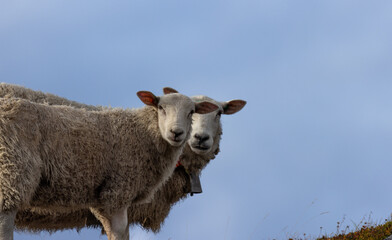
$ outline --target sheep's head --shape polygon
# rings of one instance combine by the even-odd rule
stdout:
[[[165,95],[160,97],[157,97],[149,91],[139,91],[137,94],[141,101],[147,105],[157,108],[159,128],[162,136],[168,143],[174,146],[181,146],[188,138],[192,122],[192,117],[193,113],[206,114],[214,111],[219,107],[211,102],[198,102],[196,103],[186,96],[178,93]]]
[[[206,101],[211,102],[219,106],[218,109],[210,113],[202,115],[198,114],[194,114],[193,117],[192,129],[190,138],[188,142],[193,152],[200,154],[206,154],[210,152],[214,143],[214,139],[219,132],[221,124],[221,120],[220,119],[222,114],[233,114],[241,110],[245,105],[247,101],[239,100],[233,100],[225,102],[218,102],[208,97],[204,96],[196,96],[191,99],[196,102],[202,101]]]
[[[199,114],[195,114],[191,117],[193,118],[191,134],[190,138],[188,141],[189,146],[191,147],[192,151],[198,154],[205,154],[209,153],[212,149],[214,142],[215,137],[219,134],[220,127],[221,123],[220,118],[222,114],[233,114],[241,110],[245,105],[247,101],[239,100],[233,100],[225,102],[218,102],[206,96],[196,96],[191,98],[195,102],[210,102],[218,106],[218,109],[210,113],[201,115]],[[177,91],[171,88],[164,88],[164,93],[166,94],[177,93]]]

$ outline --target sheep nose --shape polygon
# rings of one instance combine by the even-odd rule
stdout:
[[[174,137],[175,139],[180,136],[184,133],[184,131],[180,129],[171,129],[170,132],[174,134]]]
[[[195,134],[194,137],[199,141],[199,145],[200,144],[208,140],[210,137],[208,134]]]

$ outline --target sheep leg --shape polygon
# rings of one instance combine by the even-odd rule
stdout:
[[[104,211],[100,209],[90,208],[91,211],[100,222],[101,222],[108,237],[108,240],[129,240],[129,226],[127,214],[127,208],[124,208],[114,212],[112,214],[108,214]]]
[[[11,211],[5,212],[0,212],[0,240],[13,240],[13,237],[14,223],[17,211],[15,210]]]

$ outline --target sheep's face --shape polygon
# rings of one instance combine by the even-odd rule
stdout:
[[[198,114],[194,114],[192,117],[193,120],[192,125],[191,135],[188,141],[189,146],[191,147],[192,151],[198,154],[205,154],[210,152],[214,143],[214,139],[217,134],[220,127],[221,123],[220,119],[223,112],[222,104],[215,101],[209,98],[201,96],[191,98],[195,101],[202,101],[206,100],[214,103],[220,107],[213,112],[206,114],[202,115]]]
[[[166,95],[159,97],[155,97],[151,92],[138,92],[139,98],[146,104],[157,108],[158,120],[159,128],[162,136],[167,142],[173,146],[181,146],[188,139],[191,128],[192,120],[193,113],[206,114],[214,111],[219,107],[209,102],[200,102],[196,103],[186,96],[178,93]]]
[[[168,95],[161,98],[158,104],[158,117],[159,127],[162,135],[164,139],[174,146],[178,146],[182,144],[188,136],[190,131],[191,126],[192,116],[195,111],[195,104],[188,98],[182,95],[178,94],[171,94],[173,95]]]
[[[202,101],[209,101],[220,107],[213,112],[204,115],[196,114],[193,115],[193,119],[191,135],[188,141],[189,146],[191,147],[192,151],[198,154],[206,154],[210,152],[214,144],[214,140],[219,132],[221,128],[221,123],[220,119],[222,114],[232,114],[237,112],[243,108],[246,102],[242,100],[234,100],[226,102],[218,102],[212,99],[205,96],[197,96],[192,98],[195,102]]]

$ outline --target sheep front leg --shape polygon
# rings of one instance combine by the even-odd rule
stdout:
[[[107,214],[104,210],[99,209],[91,208],[91,211],[95,216],[101,222],[108,237],[108,240],[129,240],[129,226],[127,214],[127,208],[120,209],[119,211],[116,211],[111,214]]]
[[[13,237],[14,223],[17,211],[15,209],[14,211],[2,212],[0,212],[0,240],[13,240]]]

